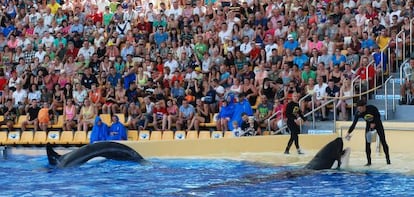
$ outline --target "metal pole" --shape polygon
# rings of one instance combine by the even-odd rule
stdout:
[[[394,79],[392,84],[393,98],[392,102],[393,108],[392,110],[395,114],[396,109],[395,94],[395,79]]]
[[[334,100],[333,103],[334,104],[333,111],[334,115],[333,116],[333,120],[334,124],[333,125],[333,131],[335,131],[336,127],[336,114],[337,116],[336,107],[337,99],[332,99]]]
[[[315,129],[315,113],[314,108],[315,110],[314,96],[312,96],[312,101],[311,99],[312,105],[312,120],[313,118],[312,123],[312,128]]]
[[[409,27],[410,31],[410,44],[409,42],[410,49],[410,57],[412,53],[412,32],[413,34],[412,30],[413,31],[412,27],[413,23],[413,19],[411,19],[410,22],[410,27],[409,25],[410,29]]]
[[[387,85],[388,81],[386,81],[385,85],[384,89],[385,87],[385,100],[384,98],[385,102],[385,120],[388,120],[388,109],[387,102],[388,98],[387,91]]]
[[[390,73],[391,71],[391,67],[390,69],[391,65],[391,54],[390,47],[388,47],[387,52],[388,56],[387,63],[387,69],[389,74],[391,75]]]

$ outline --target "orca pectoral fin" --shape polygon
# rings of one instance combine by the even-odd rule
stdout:
[[[49,143],[46,144],[46,148],[49,164],[54,166],[58,164],[59,160],[59,159],[61,156],[61,155],[54,151],[52,145]]]

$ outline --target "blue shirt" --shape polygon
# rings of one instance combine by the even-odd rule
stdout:
[[[121,79],[121,75],[118,73],[117,73],[114,75],[110,74],[107,79],[109,83],[110,83],[112,87],[115,87],[117,84],[119,79]]]
[[[168,34],[166,32],[160,33],[161,32],[156,32],[154,35],[154,40],[158,47],[159,47],[161,43],[166,42],[168,39]]]
[[[343,62],[345,63],[346,61],[346,57],[343,55],[341,55],[338,59],[336,55],[333,55],[331,60],[334,66],[335,65],[340,65],[342,61]]]
[[[300,56],[295,56],[293,60],[293,63],[298,65],[298,68],[302,70],[305,63],[307,63],[309,61],[309,57],[308,59],[307,55],[303,54]]]
[[[284,46],[285,49],[291,49],[289,50],[294,51],[299,45],[298,41],[295,40],[292,42],[288,40],[289,41],[285,41]]]
[[[373,39],[367,38],[369,39],[363,40],[361,42],[361,48],[363,49],[365,48],[369,48],[370,50],[370,48],[375,46],[376,44]]]
[[[82,32],[83,34],[83,25],[81,24],[73,24],[70,29],[69,33],[72,33],[77,32],[81,34]]]
[[[195,113],[195,111],[194,107],[190,104],[189,103],[187,107],[184,107],[184,105],[180,106],[179,110],[182,114],[183,112],[183,117],[186,118],[188,118]]]
[[[131,44],[131,46],[127,48],[128,47],[124,47],[121,52],[121,55],[124,61],[128,60],[127,59],[127,55],[131,54],[132,56],[134,52],[134,48]]]
[[[16,29],[13,25],[9,25],[9,26],[2,29],[2,32],[5,37],[8,37],[10,33],[14,31]]]

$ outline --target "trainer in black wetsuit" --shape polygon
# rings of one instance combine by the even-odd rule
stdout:
[[[299,154],[303,154],[300,148],[298,135],[300,132],[300,128],[298,120],[300,119],[304,120],[304,117],[298,103],[299,96],[297,93],[293,93],[292,97],[292,101],[289,102],[286,108],[287,126],[290,132],[291,136],[288,143],[284,153],[289,155],[289,151],[292,144],[294,142]]]
[[[391,164],[389,154],[389,148],[386,142],[383,124],[382,123],[378,109],[375,106],[371,105],[366,105],[365,101],[360,100],[357,104],[358,108],[358,110],[356,114],[353,122],[351,126],[348,131],[347,137],[345,138],[350,139],[350,134],[354,129],[359,119],[359,118],[363,118],[366,122],[366,128],[365,130],[366,134],[371,130],[375,129],[376,130],[383,148],[386,158],[387,164]],[[367,141],[367,137],[366,140],[366,146],[367,166],[371,165],[371,143]]]

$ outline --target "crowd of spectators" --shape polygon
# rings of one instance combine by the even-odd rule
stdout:
[[[28,115],[22,129],[28,124],[34,124],[36,129],[46,129],[45,124],[55,121],[57,115],[64,115],[64,130],[87,130],[91,128],[97,115],[102,113],[123,114],[127,117],[127,128],[132,129],[148,129],[151,123],[155,130],[199,130],[201,123],[208,123],[215,117],[218,130],[232,130],[236,120],[239,127],[243,122],[242,113],[253,116],[260,126],[273,114],[277,114],[270,124],[275,131],[283,118],[283,107],[295,91],[302,96],[311,93],[318,106],[327,101],[327,97],[352,96],[354,87],[350,87],[350,81],[358,76],[364,81],[368,75],[370,83],[364,84],[366,88],[373,88],[373,78],[395,71],[395,64],[387,65],[389,57],[394,61],[402,52],[394,49],[404,44],[394,36],[402,30],[410,33],[410,19],[413,15],[413,1],[395,0],[343,0],[265,0],[228,1],[204,0],[139,1],[97,0],[72,1],[66,0],[0,0],[0,69],[1,113],[6,119],[0,124],[7,124],[10,130],[18,115]],[[346,111],[349,99],[343,98],[336,105],[341,112],[341,118],[346,119]],[[328,120],[328,109],[322,109],[319,120]],[[303,112],[309,111],[309,100],[305,99],[301,105]],[[392,49],[391,56],[384,52],[388,47]],[[368,66],[371,61],[375,62],[375,66]]]

